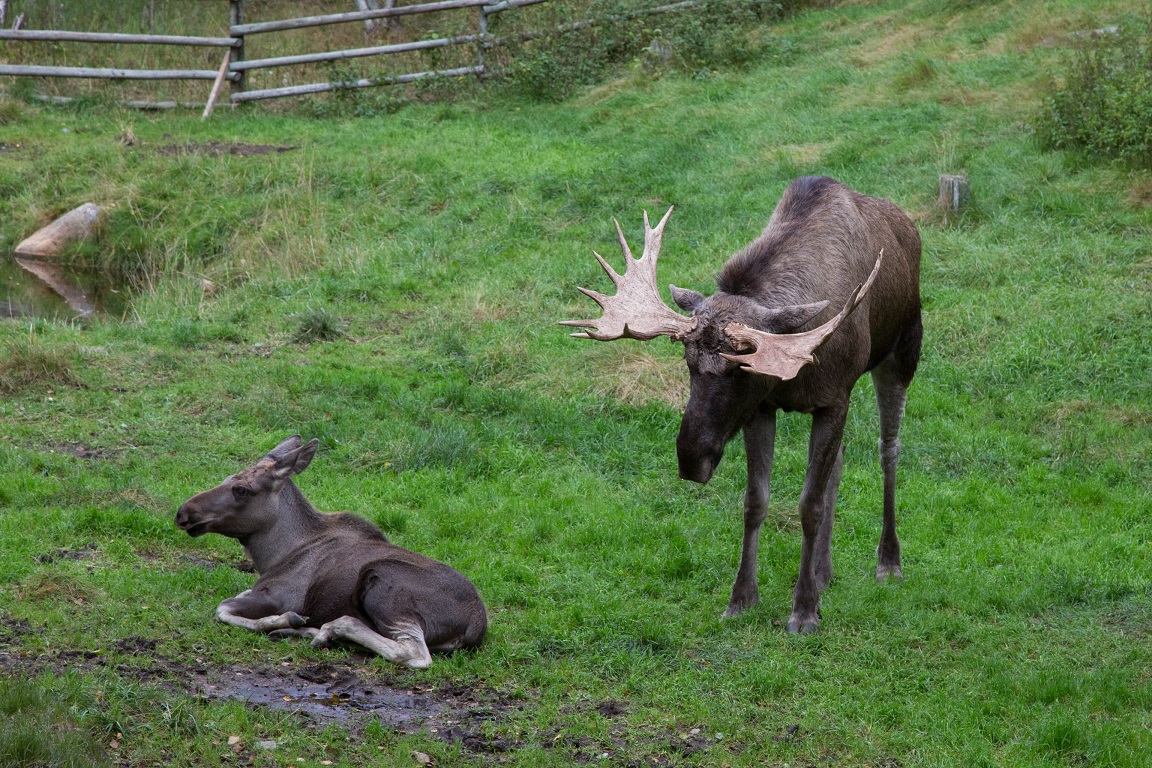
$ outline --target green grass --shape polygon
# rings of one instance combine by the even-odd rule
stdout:
[[[517,747],[487,759],[519,765],[570,765],[574,751],[545,747],[560,735],[588,740],[609,765],[1081,766],[1144,766],[1152,749],[1152,463],[1152,330],[1149,175],[1040,149],[1027,129],[1062,47],[1041,42],[1134,16],[1138,2],[874,2],[810,12],[761,32],[787,41],[789,56],[742,72],[660,77],[639,69],[557,106],[491,99],[410,106],[381,119],[330,121],[252,111],[214,117],[35,108],[4,109],[0,157],[0,252],[57,214],[88,200],[114,206],[99,240],[79,254],[136,286],[129,312],[84,323],[0,320],[0,371],[10,371],[0,409],[0,651],[28,658],[93,653],[106,664],[32,685],[47,696],[67,685],[71,704],[54,712],[131,764],[219,765],[231,734],[283,744],[255,764],[398,765],[419,749],[444,766],[482,761],[431,736],[303,727],[289,715],[196,699],[139,672],[151,662],[116,645],[129,637],[155,641],[154,655],[218,665],[354,663],[356,658],[268,640],[212,621],[214,605],[251,585],[253,575],[199,561],[235,562],[239,545],[213,536],[190,540],[171,523],[176,507],[295,432],[321,439],[321,452],[299,485],[320,509],[357,511],[381,524],[398,543],[446,561],[474,579],[492,610],[490,636],[481,652],[439,659],[427,674],[397,673],[400,683],[492,686],[521,706],[489,727]],[[677,205],[665,235],[661,280],[708,293],[722,260],[757,235],[790,178],[825,173],[908,209],[924,236],[925,355],[909,401],[898,500],[906,582],[878,585],[873,578],[881,495],[872,389],[865,379],[854,394],[833,552],[837,578],[824,596],[822,632],[800,639],[783,633],[800,545],[794,514],[806,457],[807,417],[781,417],[771,518],[761,539],[760,606],[735,620],[720,622],[737,562],[745,462],[738,441],[706,488],[677,481],[674,444],[687,379],[676,345],[572,341],[555,322],[594,311],[574,286],[606,287],[592,249],[619,263],[611,216],[637,241],[642,211]],[[946,222],[935,208],[937,174],[963,171],[971,179],[972,209]],[[299,147],[256,156],[160,150],[195,141]],[[684,755],[668,742],[698,727],[708,748]],[[605,700],[628,702],[625,715],[608,721],[594,707]],[[94,544],[80,559],[44,557]]]
[[[77,680],[60,681],[49,677],[36,680],[0,679],[0,764],[7,766],[41,766],[45,768],[91,768],[107,765],[103,752],[90,733],[78,725],[75,706],[68,707],[69,701],[81,698],[75,691]]]

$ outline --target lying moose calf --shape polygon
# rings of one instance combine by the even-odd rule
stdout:
[[[431,665],[430,650],[446,652],[480,646],[487,627],[486,609],[474,585],[460,573],[446,565],[390,543],[376,525],[348,513],[318,513],[289,478],[306,470],[317,450],[316,438],[303,445],[299,435],[286,439],[254,465],[235,474],[213,489],[197,494],[180,506],[175,519],[176,525],[193,537],[212,532],[239,540],[260,575],[253,587],[219,604],[215,616],[224,623],[277,636],[310,637],[312,646],[325,646],[334,640],[347,640],[363,646],[393,662],[417,669]]]

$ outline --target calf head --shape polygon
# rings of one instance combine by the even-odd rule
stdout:
[[[256,464],[233,475],[214,488],[195,495],[180,506],[175,519],[176,525],[193,537],[213,533],[241,539],[272,527],[278,518],[280,507],[280,493],[290,477],[305,470],[316,453],[318,442],[315,438],[304,445],[298,434],[283,441]]]
[[[671,208],[655,228],[650,227],[645,213],[645,249],[640,259],[634,259],[618,223],[616,229],[627,267],[623,276],[615,272],[599,254],[594,255],[618,288],[615,297],[579,288],[605,310],[600,320],[565,321],[561,324],[590,329],[572,336],[607,341],[623,338],[650,339],[663,334],[685,344],[685,356],[690,375],[690,396],[677,441],[680,478],[706,483],[721,460],[725,444],[739,431],[778,382],[794,378],[804,366],[814,361],[814,352],[859,304],[879,273],[882,251],[868,279],[855,290],[839,314],[813,330],[794,332],[819,314],[830,302],[768,308],[747,297],[723,293],[710,296],[670,286],[675,303],[693,314],[688,318],[665,305],[654,281],[663,228],[671,212]]]

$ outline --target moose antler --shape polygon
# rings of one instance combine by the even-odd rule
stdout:
[[[754,351],[744,354],[733,354],[721,353],[725,359],[741,364],[743,370],[786,380],[794,378],[804,366],[814,361],[814,352],[858,306],[878,276],[883,256],[883,249],[877,257],[874,267],[866,281],[856,288],[843,309],[834,317],[817,328],[805,332],[793,334],[774,334],[754,329],[739,323],[728,324],[725,328],[726,333],[736,346],[753,347]]]
[[[645,244],[642,256],[637,260],[633,256],[618,222],[614,221],[626,264],[625,274],[621,276],[595,251],[596,258],[617,287],[616,296],[608,296],[582,287],[578,289],[597,302],[605,312],[599,320],[575,320],[561,321],[561,325],[592,329],[571,335],[577,338],[589,338],[604,341],[626,338],[648,340],[664,334],[678,340],[695,327],[695,319],[681,315],[666,305],[661,298],[656,283],[656,271],[663,229],[673,209],[672,206],[654,229],[650,227],[646,210],[644,214]]]

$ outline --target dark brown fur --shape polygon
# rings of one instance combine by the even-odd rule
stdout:
[[[254,562],[259,578],[250,590],[221,602],[216,615],[221,621],[257,631],[306,636],[319,646],[338,638],[359,643],[397,663],[425,668],[430,662],[429,650],[448,651],[479,646],[486,632],[486,608],[471,581],[447,565],[390,543],[381,531],[368,520],[346,513],[323,514],[314,508],[289,478],[307,468],[317,447],[317,440],[302,445],[298,435],[282,442],[257,464],[237,473],[218,486],[192,497],[179,508],[175,523],[193,537],[212,532],[238,539]]]
[[[741,564],[726,615],[736,614],[757,603],[756,563],[759,529],[766,516],[777,410],[798,411],[813,415],[808,468],[800,502],[803,542],[789,631],[808,632],[819,627],[819,593],[832,577],[830,538],[842,461],[842,439],[850,394],[860,375],[872,371],[881,419],[881,456],[884,473],[884,526],[879,549],[878,577],[901,576],[899,546],[895,530],[895,473],[899,447],[898,433],[907,390],[918,365],[922,333],[919,291],[920,238],[912,221],[892,202],[862,195],[827,177],[799,178],[787,189],[761,236],[726,262],[717,280],[719,291],[710,297],[674,288],[675,301],[698,320],[684,340],[692,388],[677,443],[681,477],[706,483],[721,459],[726,442],[744,430],[749,472],[745,503],[745,530]],[[771,333],[795,333],[819,326],[835,315],[870,273],[881,250],[884,256],[878,277],[861,304],[816,352],[816,361],[789,381],[749,373],[720,355],[735,352],[723,328],[733,322]]]

